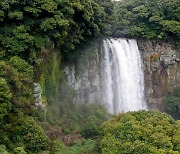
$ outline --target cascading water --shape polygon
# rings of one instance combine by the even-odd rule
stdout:
[[[143,64],[141,60],[140,52],[139,52],[136,40],[128,39],[107,39],[103,41],[102,60],[101,66],[102,70],[102,98],[103,104],[105,104],[109,112],[113,114],[117,114],[121,112],[135,111],[140,110],[146,110],[147,108],[145,100],[144,91],[144,83]]]

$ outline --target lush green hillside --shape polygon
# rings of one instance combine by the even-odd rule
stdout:
[[[180,34],[180,0],[125,0],[122,2],[112,2],[109,0],[0,0],[0,135],[0,153],[40,153],[44,152],[49,153],[88,153],[99,150],[97,144],[100,133],[100,124],[110,117],[101,105],[87,104],[73,104],[74,92],[68,87],[60,69],[61,60],[71,62],[80,55],[76,49],[80,44],[99,36],[115,36],[138,37],[152,39],[159,39],[174,40],[178,45]],[[43,93],[43,101],[47,103],[44,110],[35,108],[34,104],[33,89],[34,87],[33,82],[41,82]],[[78,135],[76,141],[67,144],[68,148],[60,141],[68,134]],[[176,106],[176,95],[170,94],[167,100],[167,109],[171,112],[175,110],[171,106],[171,100]],[[175,137],[172,144],[168,142],[169,149],[176,151],[180,149],[175,146],[177,138]],[[57,110],[56,97],[64,98],[62,106]],[[175,123],[173,119],[165,115],[162,119],[166,118]],[[102,151],[106,151],[103,146],[105,143],[101,142]],[[58,59],[58,63],[54,63],[53,59]],[[159,112],[151,116],[159,116]],[[146,120],[152,122],[151,118]],[[141,115],[140,111],[137,115]],[[156,144],[162,144],[162,142]]]
[[[33,88],[33,78],[37,81],[41,81],[42,84],[50,89],[57,88],[57,83],[50,80],[59,80],[59,79],[48,74],[52,66],[49,62],[44,69],[33,68],[39,66],[39,56],[42,50],[51,44],[51,52],[58,50],[60,56],[67,60],[71,60],[73,56],[75,47],[79,44],[87,39],[100,35],[107,29],[106,19],[108,19],[108,12],[104,8],[105,4],[108,9],[107,3],[93,0],[45,0],[1,0],[0,3],[0,90],[0,130],[1,134],[0,139],[0,145],[2,144],[6,146],[9,151],[23,151],[36,153],[44,150],[57,151],[58,146],[63,144],[59,142],[51,142],[46,135],[44,131],[32,116],[36,116],[42,120],[44,115],[34,107]],[[46,62],[53,58],[52,53],[50,52]],[[60,76],[59,64],[57,66],[56,75]],[[1,146],[0,150],[5,150],[4,146]],[[37,71],[41,69],[41,74]],[[53,87],[49,87],[52,82]],[[52,93],[56,92],[52,89]],[[47,82],[47,76],[49,81]]]

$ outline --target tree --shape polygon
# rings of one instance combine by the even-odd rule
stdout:
[[[11,94],[11,99],[9,101],[13,104],[12,106],[12,110],[16,110],[17,107],[17,109],[27,113],[29,112],[30,114],[31,110],[31,106],[33,102],[32,100],[33,98],[33,71],[32,66],[31,66],[24,60],[16,56],[15,56],[10,59],[8,62],[0,61],[0,76],[4,82],[5,83],[2,83],[7,85],[6,90],[8,87]],[[7,98],[2,101],[3,102],[5,102],[9,100]],[[1,93],[5,95],[5,93],[3,92]],[[27,109],[28,107],[28,111]]]
[[[117,3],[116,8],[118,16],[117,28],[115,29],[114,34],[116,36],[120,36],[124,35],[130,37],[140,37],[150,39],[164,39],[169,40],[169,38],[173,38],[177,44],[179,43],[180,39],[180,34],[179,36],[180,28],[179,12],[178,10],[180,6],[180,2],[177,0],[169,1],[171,0],[150,0],[152,1],[146,0],[125,0],[127,1],[122,1]]]
[[[10,92],[10,90],[8,86],[7,81],[3,78],[0,77],[0,122],[1,120],[4,116],[8,114],[9,110],[10,110],[12,105],[11,101],[12,95]]]
[[[10,150],[14,150],[15,148],[21,150],[23,147],[27,151],[37,152],[48,148],[48,139],[41,127],[36,123],[34,119],[28,116],[32,114],[33,108],[33,70],[31,66],[24,60],[16,56],[7,61],[0,61],[0,134],[1,132],[0,139],[0,143],[6,146]]]
[[[132,154],[136,153],[140,154],[151,153],[178,153],[180,147],[180,143],[178,138],[180,138],[180,125],[179,121],[176,121],[167,114],[156,111],[139,111],[137,112],[122,113],[117,116],[109,121],[101,125],[101,149],[103,154],[108,153],[112,154],[121,153],[127,153]]]
[[[65,0],[43,0],[45,1],[37,0],[21,0],[23,1],[15,0],[11,1],[5,0],[0,2],[0,47],[0,58],[5,57],[5,58],[17,55],[27,60],[32,63],[36,63],[36,58],[39,52],[44,47],[46,42],[50,39],[55,45],[55,47],[60,49],[66,59],[69,59],[66,53],[71,54],[75,48],[81,41],[85,41],[86,38],[100,35],[104,31],[104,27],[106,27],[106,19],[110,17],[107,16],[107,11],[105,11],[103,6],[105,2],[103,3],[96,0],[77,0],[73,1]],[[107,2],[106,5],[111,5],[110,1],[109,4]]]

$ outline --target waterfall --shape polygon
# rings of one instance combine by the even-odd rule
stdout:
[[[146,110],[147,108],[145,100],[144,91],[144,80],[143,65],[140,53],[137,44],[136,40],[130,39],[107,39],[103,41],[102,58],[101,62],[102,74],[102,102],[107,108],[109,112],[113,114],[117,114],[121,112],[135,111],[140,110]]]

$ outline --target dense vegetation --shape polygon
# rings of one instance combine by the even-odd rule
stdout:
[[[107,21],[109,12],[105,10],[108,9],[110,2],[105,0],[100,2],[95,0],[85,1],[87,0],[47,0],[43,1],[39,0],[1,0],[0,3],[0,91],[0,130],[1,134],[0,139],[0,151],[5,153],[6,150],[17,153],[34,153],[42,151],[50,151],[53,153],[63,150],[63,143],[58,141],[54,142],[51,142],[44,130],[40,127],[39,122],[48,122],[53,125],[57,125],[65,128],[64,131],[70,133],[74,124],[78,123],[80,119],[74,121],[68,129],[68,120],[78,119],[82,112],[80,111],[78,115],[74,115],[75,112],[69,118],[62,117],[60,123],[60,117],[63,115],[56,112],[54,115],[56,120],[52,122],[54,110],[51,108],[57,101],[55,97],[57,93],[58,83],[60,72],[60,58],[71,60],[73,56],[75,47],[83,41],[92,37],[102,34],[108,27]],[[33,89],[33,82],[35,81],[41,82],[43,89],[43,95],[45,95],[45,101],[47,101],[47,115],[40,109],[37,110],[34,106]],[[52,71],[53,63],[47,63],[46,67],[42,70],[38,68],[40,59],[46,62],[53,57],[55,49],[59,51],[58,56],[59,62]],[[98,131],[98,126],[105,120],[103,115],[99,114],[95,111],[90,117],[97,126],[92,125],[92,131]],[[72,151],[77,148],[82,150],[84,145],[86,147],[90,145],[94,145],[94,141],[87,142],[82,143],[82,146],[79,145],[72,147]],[[41,57],[41,51],[49,47],[51,45],[50,52],[46,57]],[[87,127],[80,128],[78,132],[85,136],[85,129],[91,129]],[[49,95],[47,89],[53,89]],[[83,115],[86,116],[91,115],[90,113]],[[73,109],[77,108],[75,111],[80,108],[74,107]],[[68,149],[64,148],[65,152]]]
[[[7,146],[7,148],[12,150],[18,148],[16,147],[22,148],[28,151],[36,152],[43,149],[46,149],[48,144],[48,139],[43,131],[35,121],[34,119],[28,116],[32,115],[33,109],[32,85],[33,81],[32,79],[33,71],[32,67],[27,62],[16,56],[10,59],[10,60],[5,62],[1,61],[0,66],[0,90],[1,88],[0,97],[0,134],[1,132],[0,140],[0,144],[3,144]]]
[[[166,112],[168,113],[176,119],[180,119],[180,86],[178,86],[172,90],[166,97],[165,102],[166,100],[165,109],[166,107]]]
[[[44,151],[52,153],[79,153],[92,152],[96,147],[97,140],[100,134],[100,124],[106,120],[109,116],[104,108],[99,105],[89,104],[82,104],[74,105],[73,100],[75,93],[67,84],[63,75],[60,69],[61,59],[65,60],[69,62],[79,57],[79,52],[75,49],[81,44],[90,39],[101,35],[116,36],[139,37],[154,39],[167,39],[171,38],[178,43],[180,34],[179,9],[180,4],[179,0],[150,0],[125,0],[122,2],[112,2],[109,0],[0,0],[0,135],[0,152],[5,154],[10,152],[19,153],[36,153]],[[43,103],[46,103],[46,110],[34,108],[33,87],[33,82],[40,82],[43,92]],[[179,107],[177,103],[179,95],[176,92],[169,95],[167,99],[167,110],[172,113],[176,110],[179,117],[179,112],[174,106]],[[69,149],[59,140],[67,134],[79,134],[80,143],[71,143]],[[167,116],[154,112],[154,116],[160,117],[167,124],[168,129],[173,130],[173,125],[179,127],[174,120]],[[164,151],[171,150],[177,151],[179,145],[175,145],[177,138],[174,131],[172,143],[169,139],[173,136],[167,136],[168,146]],[[154,123],[148,114],[153,116],[152,112],[148,113],[139,112],[137,115],[147,117],[145,122]],[[134,122],[137,113],[131,113],[126,115],[135,127],[136,126]],[[147,151],[152,144],[139,142],[137,142],[145,145]],[[56,130],[63,130],[61,136],[56,135]],[[158,140],[159,147],[165,142]],[[103,146],[104,142],[102,140],[102,151],[105,150]],[[126,124],[129,130],[131,124]],[[162,136],[165,130],[162,127]],[[153,151],[157,147],[152,147]],[[52,60],[56,59],[57,63]],[[138,122],[142,124],[140,119]]]
[[[141,37],[149,39],[160,39],[169,40],[173,39],[179,47],[180,45],[180,9],[179,11],[180,5],[180,1],[178,0],[124,0],[121,4],[121,1],[117,6],[116,4],[117,23],[118,23],[114,33],[115,36]]]
[[[147,154],[152,153],[156,154],[175,153],[173,154],[179,153],[180,149],[180,144],[179,140],[180,136],[180,122],[173,119],[168,115],[164,113],[162,113],[155,111],[141,111],[137,112],[130,112],[125,114],[123,113],[114,118],[109,121],[104,123],[101,127],[101,133],[102,137],[101,142],[101,149],[103,154],[118,154],[122,153],[135,154],[135,153],[140,154]]]
[[[68,51],[74,50],[75,46],[88,37],[97,36],[107,27],[105,21],[107,14],[102,6],[97,1],[93,0],[85,1],[87,0],[77,0],[73,1],[69,0],[47,0],[43,1],[39,0],[1,0],[0,3],[0,47],[1,58],[6,58],[13,55],[19,55],[31,62],[34,62],[37,55],[37,52],[41,50],[49,39],[55,44],[55,47],[60,49],[64,53],[64,57],[69,58],[70,55]]]

